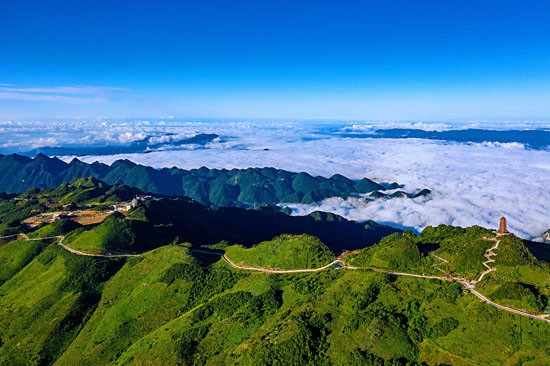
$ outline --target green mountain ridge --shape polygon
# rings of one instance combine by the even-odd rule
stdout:
[[[486,274],[476,287],[490,298],[506,306],[541,313],[550,307],[550,267],[549,262],[550,248],[543,244],[525,241],[511,235],[496,237],[494,232],[477,226],[464,228],[441,225],[437,227],[427,227],[418,237],[410,231],[393,234],[382,239],[379,243],[354,253],[346,259],[350,265],[354,266],[429,275],[441,275],[441,268],[448,273],[476,280],[489,268],[481,264],[489,259],[485,256],[487,250],[495,244],[496,240],[500,241],[498,248],[493,250],[493,261],[488,264],[497,270]]]
[[[86,207],[92,207],[96,210],[109,209],[112,205],[133,199],[135,197],[144,194],[139,189],[121,185],[112,186],[91,177],[86,179],[80,178],[68,183],[64,183],[54,189],[45,188],[45,189],[32,188],[19,195],[8,195],[0,196],[0,236],[29,231],[27,227],[21,223],[24,219],[41,213],[61,211],[68,213],[76,209]]]
[[[116,160],[110,166],[96,162],[89,164],[82,162],[75,158],[69,163],[40,154],[33,159],[14,154],[0,157],[0,170],[6,173],[0,177],[0,192],[21,193],[31,188],[55,188],[62,184],[80,178],[93,177],[112,185],[121,184],[137,188],[144,192],[172,196],[187,196],[207,206],[214,207],[232,206],[245,208],[266,205],[271,206],[287,203],[296,203],[311,204],[333,196],[346,198],[350,196],[385,191],[385,187],[365,177],[357,183],[337,173],[330,178],[314,177],[306,173],[295,173],[273,168],[223,169],[210,169],[203,167],[199,169],[185,170],[174,167],[157,170],[153,168],[136,164],[128,160]],[[430,191],[425,189],[415,193],[403,193],[393,197],[416,197],[429,195]],[[396,182],[389,186],[394,187]]]
[[[144,221],[127,219],[121,213],[115,212],[106,218],[96,227],[90,230],[78,230],[67,236],[64,244],[74,249],[88,253],[141,253],[155,248],[161,246],[155,240],[155,227]]]

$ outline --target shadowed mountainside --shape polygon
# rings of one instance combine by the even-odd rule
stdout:
[[[123,249],[128,252],[142,252],[170,243],[176,239],[196,245],[210,245],[225,241],[236,244],[249,245],[268,240],[282,234],[310,234],[318,237],[336,252],[345,249],[362,248],[375,243],[383,237],[400,230],[368,220],[362,223],[347,220],[331,213],[315,212],[307,216],[290,216],[267,207],[256,210],[249,210],[235,207],[209,208],[187,197],[167,198],[154,197],[129,212],[127,217],[120,213],[113,213],[98,226],[82,234],[70,236],[66,239],[81,250],[93,252],[119,251]],[[53,211],[70,215],[84,207],[91,207],[86,210],[99,210],[110,214],[112,205],[131,199],[142,192],[136,189],[123,185],[112,186],[93,178],[87,178],[65,183],[54,189],[31,189],[16,197],[8,196],[4,199],[0,199],[0,235],[7,235],[30,230],[22,221],[29,217]]]
[[[231,207],[226,207],[215,210],[210,209],[197,203],[189,202],[183,199],[174,199],[170,200],[148,201],[129,214],[129,218],[143,220],[155,227],[158,233],[158,239],[165,242],[177,237],[182,241],[186,241],[198,245],[216,244],[224,240],[228,242],[248,246],[271,239],[282,234],[307,234],[316,236],[335,252],[347,249],[363,248],[375,243],[383,237],[400,230],[391,227],[378,224],[371,220],[361,223],[347,220],[337,215],[315,212],[307,216],[289,216],[283,213],[273,211],[268,208],[261,210],[247,210]]]

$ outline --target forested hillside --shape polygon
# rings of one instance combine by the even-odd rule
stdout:
[[[386,197],[383,193],[386,189],[394,190],[400,187],[396,182],[386,187],[366,178],[357,182],[337,174],[329,178],[314,177],[306,173],[295,173],[273,168],[258,168],[223,170],[205,168],[185,170],[174,167],[158,170],[150,167],[139,165],[127,160],[117,160],[111,166],[99,163],[87,164],[75,159],[68,164],[56,158],[50,158],[42,154],[37,155],[34,159],[14,154],[5,156],[0,155],[0,171],[5,172],[0,178],[0,192],[21,193],[31,188],[54,188],[64,183],[71,182],[75,179],[93,177],[112,185],[121,184],[137,188],[144,192],[176,196],[187,196],[205,205],[212,207],[234,206],[246,208],[251,207],[272,206],[282,203],[314,203],[330,197],[345,197],[370,193],[372,200],[381,197],[392,198],[427,196],[431,192],[426,189],[411,193],[401,191],[393,192]]]

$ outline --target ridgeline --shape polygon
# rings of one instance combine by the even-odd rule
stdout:
[[[14,154],[4,156],[0,155],[0,170],[4,173],[0,178],[0,192],[21,193],[32,188],[54,188],[79,178],[93,177],[112,185],[122,184],[137,188],[143,192],[173,196],[187,196],[202,204],[214,208],[228,206],[246,208],[268,206],[274,208],[281,203],[297,203],[310,204],[332,197],[346,197],[362,194],[370,194],[371,200],[382,197],[391,198],[414,197],[427,196],[430,192],[427,188],[414,193],[399,191],[384,195],[384,190],[400,188],[399,184],[394,183],[386,187],[366,178],[356,182],[338,174],[328,178],[312,176],[306,173],[295,173],[274,168],[222,169],[210,169],[203,167],[199,169],[185,170],[174,167],[159,170],[124,160],[118,160],[110,165],[95,162],[91,164],[84,163],[75,158],[69,163],[39,153],[34,159]]]

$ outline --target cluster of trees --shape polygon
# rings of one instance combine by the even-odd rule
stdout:
[[[491,293],[490,297],[496,301],[506,300],[510,300],[514,301],[521,306],[523,304],[526,308],[541,312],[545,311],[548,305],[548,297],[540,293],[538,289],[534,286],[521,283],[502,283]]]

